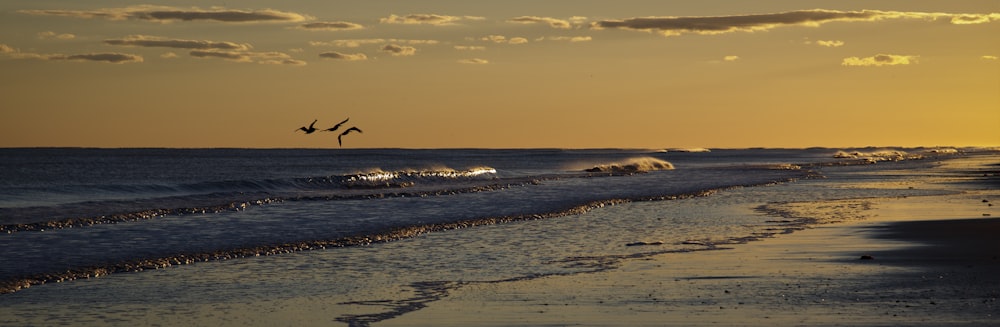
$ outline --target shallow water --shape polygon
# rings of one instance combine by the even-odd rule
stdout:
[[[997,179],[983,176],[982,164],[998,161],[995,154],[957,157],[940,165],[931,160],[858,166],[824,166],[816,170],[826,177],[739,187],[711,176],[732,166],[684,174],[680,163],[676,170],[608,177],[561,178],[496,190],[449,195],[318,201],[287,200],[237,211],[167,216],[130,223],[106,224],[38,232],[18,231],[0,239],[4,249],[20,248],[16,253],[6,250],[3,256],[23,258],[33,266],[6,269],[10,275],[20,270],[58,271],[66,266],[121,260],[137,255],[156,257],[171,251],[205,251],[277,242],[335,238],[350,235],[362,223],[367,230],[384,230],[403,226],[536,212],[543,213],[575,205],[612,198],[637,199],[547,218],[435,231],[391,242],[198,263],[35,286],[0,297],[1,325],[81,325],[134,324],[265,325],[269,322],[294,322],[312,312],[311,320],[298,322],[310,325],[328,325],[333,321],[363,325],[412,311],[447,294],[448,290],[470,283],[490,283],[615,269],[622,261],[679,251],[704,251],[697,255],[711,255],[712,250],[813,224],[863,217],[850,211],[859,201],[837,201],[948,194],[964,191]],[[801,217],[781,217],[782,206],[821,201],[829,204]],[[787,177],[784,170],[765,169],[751,179],[765,181]],[[684,183],[665,194],[656,185],[677,181]],[[643,198],[658,194],[698,195],[675,198]],[[664,242],[658,245],[626,246],[636,242]],[[315,310],[321,310],[328,319],[315,320]],[[23,244],[62,244],[58,246],[27,247]],[[317,212],[334,212],[350,221]]]

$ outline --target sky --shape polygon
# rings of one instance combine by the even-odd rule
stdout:
[[[690,148],[921,146],[1000,146],[1000,1],[811,1],[807,0],[607,1],[588,0],[424,1],[132,1],[37,0],[0,2],[0,147],[360,148]],[[297,129],[316,121],[315,127],[323,130],[349,118],[336,132],[303,133]],[[345,135],[338,146],[338,135],[352,125],[364,132]]]

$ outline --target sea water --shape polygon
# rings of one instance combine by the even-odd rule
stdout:
[[[45,149],[0,149],[0,286],[0,305],[14,311],[0,322],[23,323],[23,315],[40,315],[55,323],[94,324],[157,317],[216,317],[213,323],[252,324],[246,317],[273,317],[295,311],[276,308],[293,302],[304,308],[320,303],[330,312],[328,321],[362,325],[410,312],[465,283],[499,282],[613,269],[621,261],[680,251],[708,251],[829,220],[850,217],[782,216],[781,202],[931,195],[956,189],[913,187],[913,178],[943,166],[952,159],[985,158],[996,161],[997,151],[986,149],[751,149],[682,151],[602,149],[583,150],[379,149],[353,150],[274,149]],[[959,167],[932,176],[942,184],[980,177]],[[112,314],[93,306],[115,308]],[[968,187],[992,188],[995,184]]]

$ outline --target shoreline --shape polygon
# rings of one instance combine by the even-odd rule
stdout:
[[[811,228],[730,247],[704,256],[696,252],[664,254],[624,263],[621,267],[610,271],[509,282],[466,285],[422,309],[372,324],[376,326],[550,326],[554,325],[593,326],[623,325],[636,326],[774,325],[953,326],[978,326],[998,323],[1000,306],[1000,243],[994,239],[1000,230],[1000,218],[986,217],[980,212],[996,210],[970,203],[976,195],[962,194],[951,196],[917,197],[884,201],[873,209],[877,217],[867,220],[818,225]],[[926,213],[927,202],[932,202],[938,209]],[[996,200],[998,195],[986,195]]]

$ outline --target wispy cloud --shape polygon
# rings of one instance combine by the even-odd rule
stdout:
[[[996,60],[1000,59],[998,56],[988,55],[985,55],[981,56],[981,59],[988,60]]]
[[[355,23],[339,21],[334,22],[319,22],[305,23],[298,26],[299,29],[314,31],[330,31],[353,30],[362,29],[365,27],[363,25]]]
[[[466,51],[475,50],[484,50],[487,48],[484,46],[479,46],[459,45],[455,45],[453,49]]]
[[[172,39],[154,36],[142,35],[132,35],[119,39],[108,39],[103,41],[105,44],[123,46],[156,47],[178,48],[185,49],[195,49],[206,50],[210,49],[229,50],[237,50],[242,51],[249,50],[252,46],[245,43],[239,43],[220,41],[196,40]]]
[[[255,52],[250,54],[255,59],[257,63],[262,64],[279,65],[302,66],[306,65],[307,62],[293,58],[289,55],[285,53],[279,52]]]
[[[739,56],[733,55],[728,55],[723,58],[724,61],[729,62],[737,61],[741,59]]]
[[[837,40],[819,40],[815,42],[817,43],[815,44],[826,47],[838,47],[842,46],[846,43],[845,42]]]
[[[308,43],[313,46],[328,46],[352,48],[356,48],[364,45],[375,44],[393,43],[415,45],[433,45],[441,43],[437,40],[407,39],[393,39],[374,38],[370,39],[343,39],[328,41],[312,41]]]
[[[70,40],[76,37],[74,34],[66,33],[57,33],[50,31],[40,32],[37,35],[39,39],[49,39]]]
[[[816,9],[766,14],[759,14],[722,16],[656,17],[644,17],[619,20],[602,20],[591,23],[591,27],[596,29],[613,28],[660,33],[666,36],[674,36],[687,33],[709,35],[736,32],[749,32],[764,31],[783,26],[817,26],[829,22],[876,21],[892,19],[909,19],[946,20],[953,24],[979,24],[1000,20],[1000,13],[978,14],[960,14],[909,12],[867,10],[857,11],[843,11]]]
[[[0,54],[15,59],[30,59],[56,61],[91,61],[120,64],[127,63],[138,63],[143,62],[143,57],[138,55],[119,53],[100,53],[72,54],[68,55],[64,54],[43,54],[26,52],[22,52],[5,44],[0,44]]]
[[[324,52],[319,54],[319,57],[323,58],[340,60],[349,61],[361,61],[369,59],[364,53],[348,54],[332,51],[330,52]]]
[[[305,65],[306,61],[296,60],[289,55],[281,52],[257,52],[235,51],[209,50],[191,50],[188,55],[198,58],[216,58],[230,61],[247,63],[254,62],[262,64],[272,64],[293,65],[298,66]]]
[[[189,9],[164,6],[141,5],[119,8],[108,8],[92,10],[20,10],[19,13],[34,15],[40,15],[70,17],[92,19],[124,20],[130,19],[160,22],[185,21],[212,21],[234,23],[281,22],[297,22],[311,19],[311,17],[297,13],[280,11],[271,9],[253,10],[238,10],[214,8],[210,9],[190,8]]]
[[[380,19],[380,23],[389,24],[421,24],[441,26],[454,25],[463,20],[483,20],[483,17],[475,16],[455,16],[432,14],[412,14],[401,16],[391,14],[390,16]]]
[[[88,54],[82,54],[64,55],[60,54],[50,55],[46,55],[44,59],[51,60],[63,60],[86,61],[92,61],[122,64],[120,63],[143,62],[143,58],[141,56],[121,53],[90,53]]]
[[[879,54],[874,56],[861,58],[862,57],[851,57],[843,59],[842,65],[847,66],[881,66],[904,65],[914,64],[917,63],[918,56],[906,55]]]
[[[546,24],[554,28],[564,29],[568,29],[572,28],[570,21],[549,17],[527,16],[520,16],[506,20],[511,23],[530,24],[541,23]]]
[[[479,40],[492,42],[497,43],[516,44],[520,44],[529,43],[528,39],[521,37],[516,37],[508,38],[502,35],[489,35],[481,38]]]
[[[464,64],[489,64],[489,61],[485,59],[477,58],[472,58],[470,59],[464,59],[458,60],[459,63]]]
[[[416,52],[416,48],[408,46],[404,46],[396,44],[385,44],[380,50],[388,53],[394,56],[413,56]]]
[[[553,41],[560,41],[579,42],[583,42],[592,41],[592,37],[588,36],[557,36],[553,37],[541,37],[535,40],[538,41],[548,40]]]

